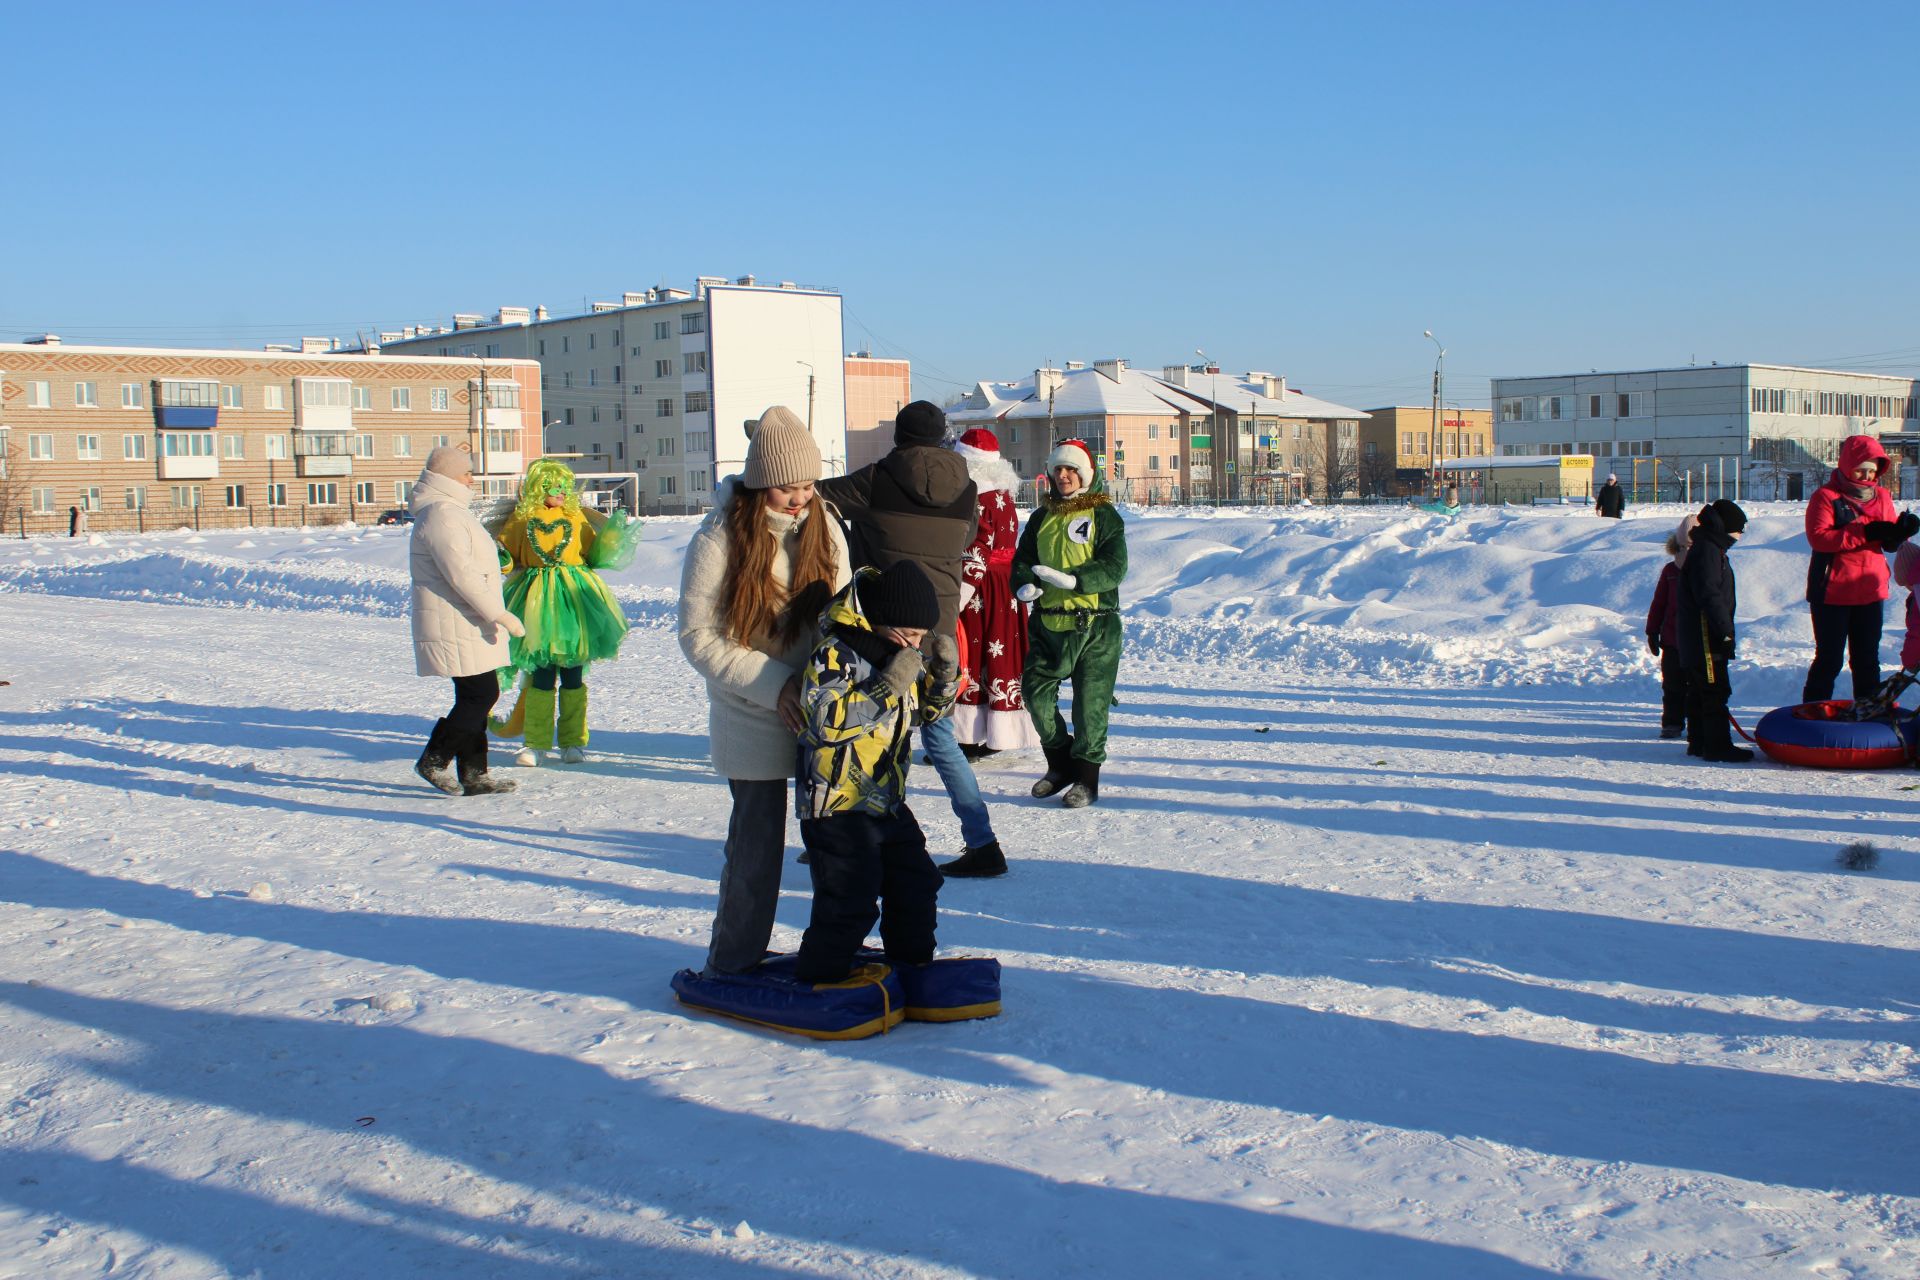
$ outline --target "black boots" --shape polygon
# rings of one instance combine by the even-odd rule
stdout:
[[[456,742],[457,734],[443,718],[436,721],[427,744],[415,766],[416,773],[437,789],[448,794],[461,794],[461,781],[455,776],[454,761],[458,749]]]
[[[1076,771],[1075,781],[1066,790],[1062,798],[1062,806],[1068,808],[1081,808],[1096,802],[1098,798],[1098,792],[1100,765],[1082,761],[1072,761]]]
[[[1072,741],[1070,737],[1064,745],[1057,749],[1043,749],[1048,766],[1046,774],[1032,786],[1030,793],[1034,798],[1046,798],[1066,788],[1074,779],[1075,762],[1071,758]]]
[[[468,796],[512,792],[518,784],[512,780],[492,777],[488,772],[486,736],[482,733],[473,735],[462,744],[458,756],[458,780],[461,794]]]
[[[1000,876],[1006,873],[1007,865],[997,840],[981,846],[966,848],[960,858],[941,865],[937,868],[944,877],[983,878]]]

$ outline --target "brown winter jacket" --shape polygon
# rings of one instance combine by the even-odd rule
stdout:
[[[940,609],[938,626],[930,637],[955,635],[962,577],[961,559],[973,540],[978,517],[976,488],[962,457],[938,445],[899,444],[886,457],[847,476],[819,481],[815,491],[843,511],[853,526],[852,553],[856,566],[872,565],[883,570],[899,560],[912,560],[926,572],[935,587]]]

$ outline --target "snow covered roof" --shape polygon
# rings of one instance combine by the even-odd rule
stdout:
[[[1264,375],[1194,373],[1194,385],[1185,387],[1120,362],[1106,366],[1040,371],[1016,382],[979,383],[966,399],[948,413],[949,422],[976,423],[1096,415],[1207,414],[1216,404],[1236,414],[1311,419],[1366,419],[1368,413],[1283,387],[1277,396],[1268,396]],[[1051,400],[1036,391],[1036,377],[1041,371],[1056,381]]]

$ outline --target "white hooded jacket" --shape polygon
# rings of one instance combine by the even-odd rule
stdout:
[[[412,631],[418,675],[453,677],[477,675],[509,664],[509,652],[501,574],[494,541],[469,508],[471,493],[465,484],[435,472],[423,472],[413,491],[410,506],[413,517],[409,561],[412,583]]]

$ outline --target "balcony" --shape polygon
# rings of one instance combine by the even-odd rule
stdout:
[[[210,456],[171,456],[163,454],[158,458],[158,478],[163,481],[180,480],[200,480],[217,478],[219,474],[218,458]]]
[[[212,430],[218,428],[218,407],[199,406],[160,405],[155,410],[156,425],[160,429]]]
[[[297,454],[297,473],[300,478],[335,477],[351,476],[353,459],[349,454]]]
[[[520,474],[524,468],[522,452],[514,451],[497,451],[489,450],[483,455],[475,455],[476,473],[495,476]]]

